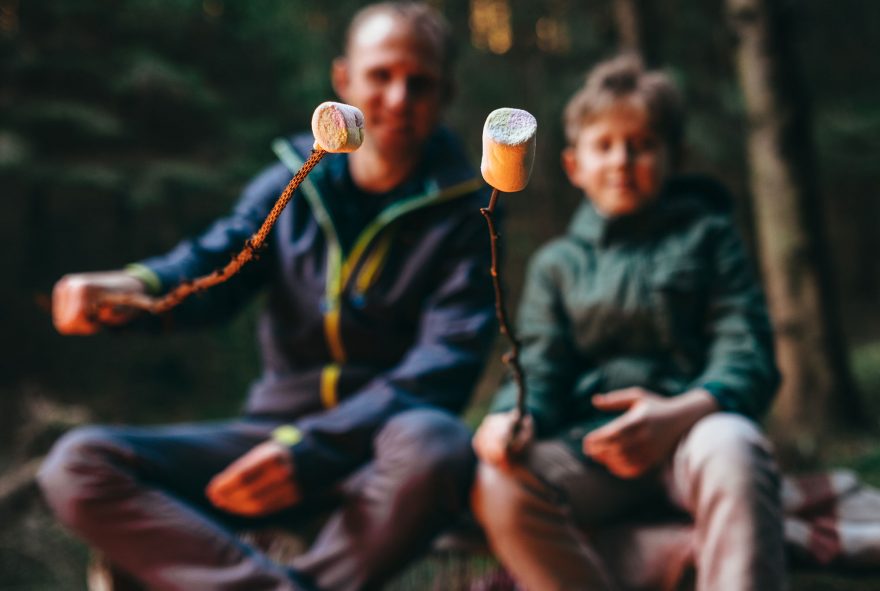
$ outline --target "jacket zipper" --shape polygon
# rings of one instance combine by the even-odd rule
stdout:
[[[334,363],[326,365],[322,371],[320,382],[320,396],[325,409],[338,405],[338,383],[342,366],[346,361],[346,355],[342,340],[340,325],[341,301],[342,293],[351,281],[353,273],[376,237],[380,232],[402,216],[423,207],[465,195],[482,187],[482,182],[478,177],[443,189],[434,184],[423,194],[394,204],[384,210],[361,232],[348,256],[344,258],[336,230],[332,220],[315,185],[307,177],[300,186],[303,195],[307,200],[318,223],[324,232],[328,250],[327,276],[323,306],[325,338]],[[390,251],[393,233],[386,232],[383,239],[373,251],[362,267],[356,282],[354,295],[362,297],[364,292],[373,284]],[[303,162],[287,140],[280,138],[273,142],[272,147],[279,159],[292,171],[298,170]]]

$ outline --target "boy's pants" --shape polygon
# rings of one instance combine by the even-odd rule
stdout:
[[[559,441],[538,442],[531,446],[514,469],[506,471],[480,464],[472,499],[473,512],[486,531],[492,549],[515,578],[530,591],[639,589],[675,589],[688,568],[696,566],[696,588],[700,591],[776,591],[785,587],[785,559],[778,475],[767,441],[752,422],[735,414],[716,413],[703,418],[681,439],[670,461],[659,470],[633,480],[617,478],[598,465],[585,463]],[[694,525],[691,545],[660,544],[655,556],[646,548],[617,548],[614,554],[601,545],[601,535],[590,538],[590,531],[599,533],[622,521],[648,520],[670,505],[691,515]],[[653,508],[654,515],[646,515],[646,507]]]
[[[192,424],[157,428],[87,427],[68,433],[55,447],[41,469],[39,483],[50,506],[66,526],[106,555],[109,560],[153,589],[199,591],[298,590],[297,576],[239,540],[234,530],[269,524],[296,522],[331,506],[337,508],[309,551],[289,565],[308,577],[322,590],[374,589],[427,547],[434,535],[462,509],[472,477],[473,465],[469,431],[454,416],[441,411],[424,409],[404,412],[391,419],[373,439],[373,459],[323,498],[306,501],[284,514],[262,519],[237,518],[210,506],[203,491],[211,478],[256,445],[266,440],[277,422],[245,419],[215,424]]]

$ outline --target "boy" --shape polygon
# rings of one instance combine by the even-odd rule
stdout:
[[[784,561],[777,472],[766,441],[755,422],[769,405],[778,383],[771,332],[760,288],[751,274],[722,190],[709,180],[673,177],[682,155],[683,113],[676,89],[664,74],[644,71],[636,57],[622,56],[597,65],[567,106],[564,119],[569,143],[561,158],[571,183],[588,197],[575,215],[568,233],[537,252],[528,272],[519,322],[530,410],[518,455],[509,453],[506,445],[514,415],[514,386],[508,383],[473,439],[481,463],[471,503],[495,553],[517,580],[530,590],[617,589],[618,585],[581,531],[634,517],[634,510],[661,509],[671,504],[691,515],[695,525],[697,589],[774,591],[784,586]]]

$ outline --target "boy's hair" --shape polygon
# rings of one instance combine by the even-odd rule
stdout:
[[[570,99],[564,111],[563,121],[568,144],[574,146],[583,127],[612,107],[629,99],[636,99],[644,104],[652,128],[668,146],[673,162],[678,162],[683,150],[684,130],[684,108],[678,89],[668,75],[659,71],[647,71],[639,57],[632,54],[623,54],[599,63],[590,70],[583,85]]]
[[[451,27],[445,17],[437,10],[430,5],[423,2],[409,1],[387,1],[367,5],[354,15],[347,29],[345,39],[345,53],[347,54],[353,38],[362,25],[377,15],[387,15],[404,20],[422,37],[428,40],[438,51],[444,76],[449,80],[456,57],[456,49],[452,33]]]

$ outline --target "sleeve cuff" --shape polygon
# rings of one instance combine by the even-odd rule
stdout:
[[[145,286],[149,294],[154,295],[159,294],[162,288],[161,281],[158,275],[151,268],[139,263],[135,263],[124,266],[124,272],[133,277],[141,281]]]
[[[292,425],[283,425],[278,427],[271,432],[271,439],[276,442],[288,447],[295,445],[302,440],[302,432],[296,427]]]
[[[707,391],[717,402],[719,406],[719,410],[727,412],[733,412],[741,414],[750,414],[745,412],[739,400],[733,394],[728,387],[720,382],[706,382],[697,386]]]

